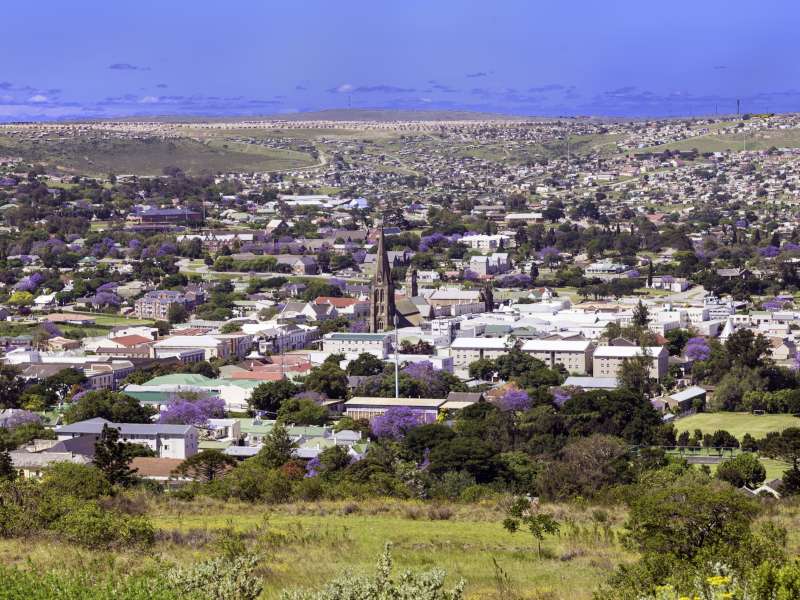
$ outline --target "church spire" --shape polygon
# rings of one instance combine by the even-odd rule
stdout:
[[[376,255],[376,266],[370,293],[370,332],[379,333],[393,328],[395,313],[394,285],[392,280],[391,269],[385,243],[383,221],[379,227],[379,234]]]

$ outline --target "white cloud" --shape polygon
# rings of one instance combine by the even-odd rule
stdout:
[[[156,96],[144,96],[139,102],[143,104],[153,104],[158,103],[160,102],[160,98]]]
[[[31,96],[28,101],[34,103],[45,103],[49,101],[49,98],[46,96],[41,94],[37,94],[32,96]]]
[[[353,85],[348,83],[345,83],[340,85],[335,90],[340,93],[345,93],[353,91],[354,87]]]

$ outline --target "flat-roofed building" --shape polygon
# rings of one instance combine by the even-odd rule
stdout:
[[[354,397],[344,403],[344,414],[354,419],[372,419],[382,415],[391,408],[402,407],[420,411],[422,420],[426,423],[435,422],[441,406],[448,402],[447,399],[399,398]]]
[[[592,369],[592,355],[594,347],[590,340],[555,340],[533,339],[525,342],[521,349],[525,352],[542,361],[550,368],[554,368],[558,365],[562,365],[569,373],[590,373]]]
[[[390,347],[390,334],[384,333],[341,333],[337,332],[327,334],[323,336],[323,351],[330,352],[335,354],[340,353],[369,353],[383,359],[388,355]]]
[[[651,363],[649,376],[660,381],[668,373],[668,349],[664,346],[643,347],[633,346],[599,346],[594,350],[593,359],[593,374],[598,377],[609,377],[618,378],[623,361],[627,359],[632,359],[638,356],[645,356],[649,358]]]
[[[508,336],[502,336],[500,337],[459,337],[454,340],[450,347],[453,364],[455,369],[467,369],[471,363],[481,359],[495,359],[502,355],[507,353],[509,348],[509,340]]]

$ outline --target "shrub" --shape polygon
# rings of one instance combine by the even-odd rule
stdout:
[[[115,512],[103,510],[97,503],[89,501],[83,504],[77,504],[54,523],[52,529],[57,532],[67,541],[92,549],[104,549],[120,546],[128,548],[146,546],[150,545],[154,542],[155,534],[153,527],[146,518],[135,516],[123,515]]]
[[[419,573],[408,571],[401,574],[399,578],[392,579],[392,562],[389,544],[378,561],[376,574],[372,577],[345,575],[333,581],[320,591],[316,592],[299,590],[295,591],[287,591],[281,596],[282,600],[360,600],[364,599],[387,600],[402,598],[412,598],[416,600],[459,600],[463,598],[464,581],[462,580],[450,591],[444,589],[445,571],[437,568],[427,572]]]
[[[171,586],[183,594],[192,594],[201,593],[203,598],[214,598],[220,600],[254,600],[260,596],[263,586],[260,578],[255,576],[254,572],[258,562],[258,557],[241,555],[233,559],[222,557],[213,559],[186,567],[173,569],[168,576],[168,580]]]
[[[41,482],[46,491],[50,492],[57,496],[72,496],[86,500],[96,499],[101,497],[110,495],[112,491],[111,485],[101,470],[93,466],[62,462],[55,464],[48,468]]]

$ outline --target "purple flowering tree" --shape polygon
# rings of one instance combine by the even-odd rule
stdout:
[[[548,265],[552,264],[556,262],[560,259],[560,254],[557,248],[552,246],[548,246],[543,248],[539,252],[539,257],[544,263]]]
[[[523,411],[529,409],[531,405],[531,399],[526,391],[517,389],[509,389],[498,399],[498,407],[504,411],[514,411],[512,412]]]
[[[693,337],[688,340],[684,351],[686,358],[692,361],[703,361],[708,359],[711,354],[711,349],[706,339],[702,337]]]
[[[556,388],[552,391],[553,395],[555,406],[561,407],[572,397],[573,393],[572,389],[560,387]]]
[[[193,399],[180,398],[170,401],[169,405],[159,416],[159,423],[166,424],[179,424],[201,426],[205,426],[210,418],[220,418],[224,416],[225,410],[225,405],[223,399],[216,397]]]
[[[5,422],[5,428],[11,430],[23,425],[32,424],[37,424],[42,423],[42,417],[39,415],[33,412],[21,409],[15,409]]]
[[[778,247],[770,245],[759,249],[758,251],[761,256],[767,258],[772,258],[776,257],[780,253],[780,249]]]
[[[62,337],[63,334],[59,327],[54,323],[50,321],[44,321],[41,325],[41,330],[45,332],[49,337]]]
[[[470,269],[465,269],[463,274],[463,278],[467,281],[474,281],[478,279],[478,273]]]
[[[91,302],[94,307],[99,308],[110,306],[119,306],[121,303],[121,298],[115,293],[107,291],[100,291],[91,297]]]
[[[38,287],[45,279],[43,275],[37,272],[23,278],[14,286],[14,290],[21,291],[32,292],[38,288]]]
[[[319,473],[321,463],[318,457],[314,457],[306,463],[306,471],[305,478],[311,478],[316,477]]]
[[[391,407],[384,414],[374,418],[371,424],[371,429],[373,434],[376,438],[399,440],[403,438],[408,431],[423,424],[425,422],[423,411],[406,407]]]

